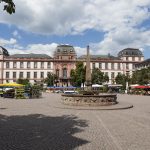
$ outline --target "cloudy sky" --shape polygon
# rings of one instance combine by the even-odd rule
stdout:
[[[106,54],[110,53],[116,55],[118,51],[128,47],[137,48],[143,51],[145,58],[150,58],[150,0],[41,0],[43,1],[35,0],[14,0],[16,7],[16,14],[10,15],[3,11],[3,4],[0,4],[0,45],[8,49],[9,53],[44,53],[52,56],[55,49],[58,44],[69,44],[74,46],[79,56],[80,55],[85,54],[85,49],[87,45],[90,45],[91,53],[94,54]]]

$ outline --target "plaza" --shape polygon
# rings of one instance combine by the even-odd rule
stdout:
[[[8,99],[0,98],[0,149],[3,150],[69,150],[73,149],[82,150],[149,150],[150,146],[150,101],[148,96],[143,96],[120,94],[118,96],[118,101],[121,103],[131,103],[134,107],[129,109],[115,110],[83,110],[78,107],[80,109],[72,109],[74,108],[67,109],[65,105],[61,104],[61,94],[43,93],[43,97],[40,99]]]

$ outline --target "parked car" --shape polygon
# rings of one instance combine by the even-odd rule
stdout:
[[[8,89],[10,90],[5,90],[4,94],[3,92],[3,97],[6,98],[14,98],[15,96],[15,89]]]
[[[64,94],[78,94],[78,92],[76,91],[64,91]]]

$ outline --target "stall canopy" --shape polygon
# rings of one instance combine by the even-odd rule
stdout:
[[[25,85],[14,83],[3,83],[5,84],[0,84],[0,87],[21,87]]]
[[[103,85],[95,84],[93,84],[92,87],[95,88],[103,87]]]
[[[146,86],[140,85],[139,86],[135,86],[134,88],[143,89],[150,89],[150,86]]]

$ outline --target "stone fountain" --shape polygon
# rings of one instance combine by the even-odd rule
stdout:
[[[89,46],[87,46],[87,50],[86,65],[86,83],[85,81],[86,88],[85,86],[83,94],[62,94],[62,100],[63,104],[75,106],[105,106],[117,104],[117,96],[116,94],[102,93],[104,94],[94,95],[94,92],[92,90],[91,73],[90,64],[90,57]]]

